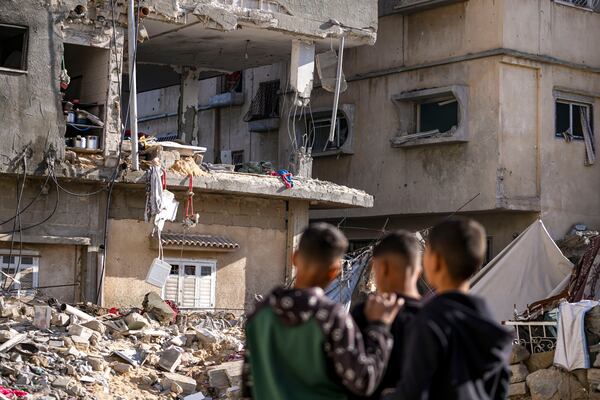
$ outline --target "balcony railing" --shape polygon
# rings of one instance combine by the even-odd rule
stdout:
[[[557,322],[547,321],[504,321],[503,324],[508,326],[512,326],[515,330],[515,337],[513,343],[522,345],[527,348],[531,354],[546,352],[554,350],[556,346],[557,328]]]

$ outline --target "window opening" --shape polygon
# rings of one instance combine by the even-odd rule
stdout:
[[[312,145],[313,154],[323,153],[329,151],[339,150],[343,147],[347,140],[349,135],[349,123],[345,114],[341,111],[338,112],[335,123],[335,131],[333,143],[329,141],[329,136],[331,125],[331,111],[325,111],[323,112],[313,113],[312,116],[308,114],[304,120],[305,125],[303,131],[308,133],[308,143]],[[298,142],[302,142],[302,137],[300,137]]]
[[[65,143],[68,148],[80,152],[100,153],[102,149],[105,115],[105,107],[109,84],[109,66],[110,58],[109,50],[95,47],[70,44],[66,43],[64,47],[64,57],[61,76],[61,89],[63,109],[66,123]]]
[[[459,109],[457,100],[453,97],[434,101],[421,103],[417,105],[418,119],[417,132],[420,133],[435,131],[442,133],[447,132],[458,126],[458,117]]]
[[[584,117],[589,123],[593,131],[593,121],[592,106],[588,104],[567,101],[565,100],[556,100],[556,114],[555,133],[557,137],[563,137],[570,142],[571,139],[584,140],[584,128],[582,124],[582,113],[584,113]]]
[[[28,31],[27,27],[0,24],[0,67],[14,70],[23,71],[27,70],[27,53]]]

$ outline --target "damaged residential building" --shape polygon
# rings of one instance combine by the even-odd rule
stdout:
[[[328,62],[322,62],[323,70],[318,72],[310,104],[302,108],[284,96],[279,104],[279,127],[268,129],[253,119],[251,105],[245,103],[199,113],[199,135],[206,143],[214,135],[222,152],[213,154],[240,162],[264,160],[287,161],[297,148],[312,147],[312,177],[365,190],[374,196],[374,207],[348,210],[311,211],[311,218],[341,225],[356,249],[373,242],[385,230],[404,228],[417,232],[456,212],[478,219],[487,228],[490,260],[535,220],[541,217],[554,240],[563,237],[575,223],[586,224],[591,230],[600,228],[600,171],[597,160],[600,111],[600,58],[594,38],[600,37],[600,6],[597,1],[553,0],[453,0],[380,0],[379,23],[376,45],[345,49],[343,56],[343,81],[333,130],[331,124],[335,102],[335,72],[327,71]],[[287,92],[287,63],[242,71],[244,89],[255,94],[275,81]],[[222,91],[223,77],[201,82],[216,94]],[[339,41],[332,41],[330,48],[317,55],[317,68],[323,54],[339,50]],[[279,145],[264,146],[270,135],[277,136]],[[209,104],[210,97],[201,98],[200,104]]]
[[[378,22],[376,1],[342,1],[258,0],[157,0],[23,1],[9,0],[0,3],[0,281],[6,291],[37,289],[45,295],[64,301],[91,301],[110,306],[140,305],[145,293],[155,291],[183,308],[243,310],[255,297],[291,278],[291,252],[309,218],[309,209],[371,207],[374,199],[364,191],[310,178],[309,163],[301,152],[292,153],[283,113],[291,103],[304,111],[311,97],[315,56],[343,42],[347,49],[375,43]],[[153,219],[157,190],[174,194],[168,205],[179,203],[178,211],[158,231]],[[146,283],[155,278],[147,273],[159,258],[169,263],[162,288]],[[254,126],[252,135],[239,127]]]

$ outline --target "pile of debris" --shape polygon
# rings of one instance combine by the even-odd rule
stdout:
[[[565,237],[557,241],[558,246],[562,252],[573,264],[577,264],[583,256],[590,245],[593,238],[599,235],[599,231],[589,230],[587,226],[583,224],[575,224],[573,227]]]
[[[242,325],[242,319],[226,313],[204,313],[182,314],[174,305],[164,301],[155,293],[148,293],[140,309],[108,310],[85,303],[76,307],[51,300],[44,302],[40,298],[24,297],[0,298],[0,398],[65,399],[148,399],[182,398],[188,400],[211,399],[233,399],[239,396],[244,342]]]
[[[510,364],[511,373],[509,389],[509,400],[548,400],[571,399],[575,400],[592,399],[600,399],[600,393],[598,389],[600,382],[600,368],[581,369],[570,372],[553,365],[554,351],[531,354],[526,348],[518,344],[514,344]]]

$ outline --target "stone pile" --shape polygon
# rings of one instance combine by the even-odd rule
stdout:
[[[240,319],[231,314],[219,313],[181,314],[155,294],[148,294],[141,309],[115,310],[100,309],[89,304],[75,307],[42,301],[38,298],[0,298],[0,398],[63,399],[185,399],[189,400],[212,399],[234,399],[238,397],[241,377],[243,344],[243,332]]]
[[[553,366],[554,351],[532,354],[524,347],[520,345],[513,345],[513,350],[511,355],[510,364],[511,375],[509,389],[509,399],[518,400],[600,400],[600,368],[583,369],[569,372]]]

